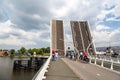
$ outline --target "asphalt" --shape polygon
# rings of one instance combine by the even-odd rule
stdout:
[[[59,59],[55,61],[51,61],[50,63],[50,67],[48,68],[48,72],[44,75],[46,75],[46,79],[44,80],[83,80],[78,77],[77,76],[70,68],[71,67],[67,67],[69,66],[60,58]]]
[[[73,61],[69,59],[65,58],[62,58],[63,61],[70,67],[73,72],[74,70],[74,72],[77,76],[83,80],[120,80],[120,74],[118,73],[116,73],[112,71],[102,68],[99,67],[91,64],[85,63],[83,63],[79,61]]]

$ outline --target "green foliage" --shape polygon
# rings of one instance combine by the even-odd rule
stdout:
[[[46,53],[50,53],[50,47],[48,47],[47,46],[45,54]]]
[[[42,49],[38,49],[37,55],[38,54],[43,55],[44,53]]]
[[[41,48],[44,54],[45,53],[50,53],[50,47],[46,47],[48,48]]]
[[[23,54],[21,50],[18,50],[18,56],[21,57],[22,57]]]
[[[34,51],[33,50],[33,49],[29,49],[28,51],[32,56]]]
[[[10,52],[11,54],[15,54],[15,49],[11,49]]]
[[[44,55],[46,53],[50,53],[50,47],[46,47],[48,48],[37,48],[29,49],[28,52],[31,53],[32,56],[35,51],[37,55]]]
[[[33,48],[33,53],[36,52],[37,54],[38,50],[37,48]]]
[[[15,54],[10,54],[10,58],[14,58]]]
[[[50,53],[44,53],[43,56],[50,56]]]
[[[21,57],[22,57],[22,56],[26,51],[27,50],[23,47],[21,47],[19,51],[18,49],[18,56]]]
[[[20,54],[24,54],[26,51],[27,50],[23,47],[21,47],[20,51],[19,49],[20,53]]]
[[[25,55],[24,54],[27,50],[32,56],[35,51],[37,55],[42,55],[47,56],[51,55],[49,54],[50,52],[50,47],[44,48],[35,48],[26,50],[26,48],[25,47],[21,47],[18,51],[18,56],[21,57],[23,56],[21,55]],[[12,59],[15,55],[15,50],[13,49],[10,50],[11,54],[10,56]]]

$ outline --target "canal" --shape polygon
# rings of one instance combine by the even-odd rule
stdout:
[[[14,60],[18,60],[20,58],[12,58],[14,59],[7,57],[0,57],[0,80],[31,80],[34,76],[38,70],[23,70],[25,69],[15,70],[13,68]],[[29,58],[22,58],[19,60],[29,60]]]

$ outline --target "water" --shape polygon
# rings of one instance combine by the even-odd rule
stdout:
[[[17,58],[12,59],[8,57],[0,57],[0,80],[31,80],[33,78],[37,71],[31,70],[27,71],[29,70],[25,71],[27,70],[13,70],[13,63],[15,59],[19,59]],[[26,59],[28,58],[23,58]]]

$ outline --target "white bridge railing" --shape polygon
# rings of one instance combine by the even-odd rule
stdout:
[[[94,64],[97,65],[98,65],[105,68],[115,71],[119,73],[120,73],[120,58],[113,58],[110,56],[103,56],[93,55],[95,56],[91,55],[93,56],[89,56],[90,61],[89,62]]]
[[[46,78],[44,75],[46,71],[47,73],[47,69],[49,66],[50,61],[52,56],[49,56],[49,58],[47,60],[39,70],[33,78],[32,80],[42,80]]]

